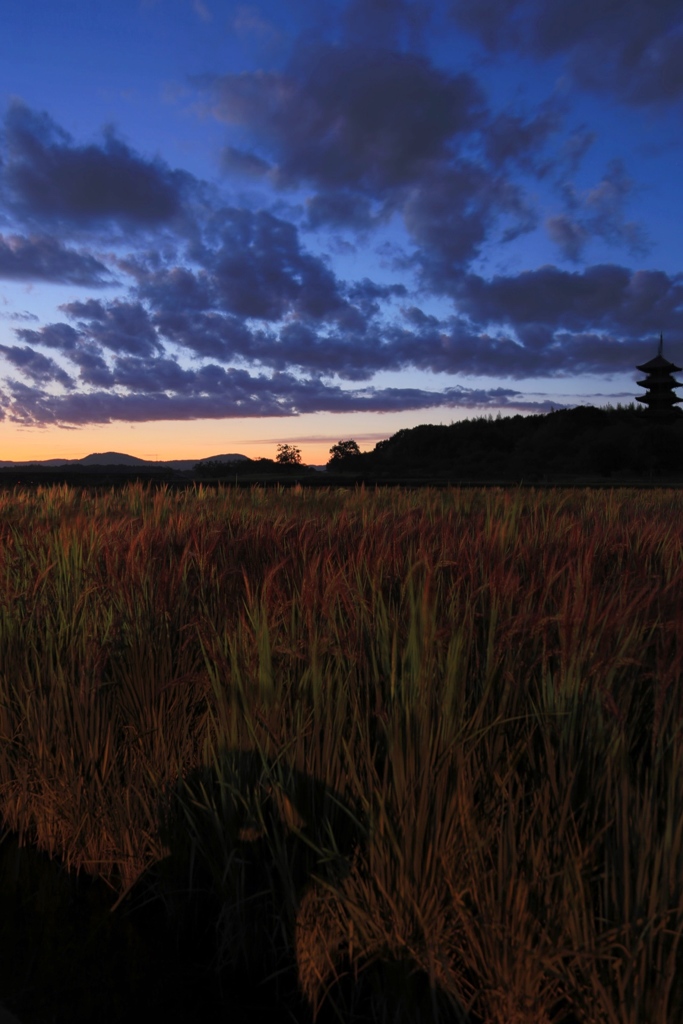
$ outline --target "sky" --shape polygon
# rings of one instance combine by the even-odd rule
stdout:
[[[363,451],[403,428],[485,415],[531,414],[564,407],[629,403],[639,394],[637,365],[654,356],[663,331],[665,356],[683,366],[683,190],[683,6],[679,0],[266,0],[252,3],[209,0],[4,0],[0,8],[0,459],[76,458],[111,449],[150,459],[206,457],[224,452],[274,458],[278,442],[298,446],[304,463],[324,465],[338,440],[355,439]]]

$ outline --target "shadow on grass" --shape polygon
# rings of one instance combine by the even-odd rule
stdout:
[[[65,869],[61,862],[29,846],[20,847],[16,836],[7,832],[0,842],[0,999],[26,1024],[123,1024],[134,1014],[162,1016],[166,1024],[215,1021],[229,1012],[231,1021],[313,1021],[313,1009],[302,995],[296,941],[301,906],[322,881],[334,886],[350,871],[354,852],[363,843],[365,826],[358,813],[319,781],[276,764],[267,764],[253,752],[224,752],[214,768],[195,771],[180,782],[167,805],[161,829],[170,855],[150,868],[118,906],[115,892],[103,880]],[[458,1020],[421,971],[381,956],[354,974],[343,949],[338,947],[316,1018],[319,1024],[335,1021],[422,1022]]]

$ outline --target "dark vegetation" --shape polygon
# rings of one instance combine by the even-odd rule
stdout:
[[[245,459],[233,462],[204,462],[185,472],[162,469],[148,470],[126,466],[47,468],[36,466],[0,470],[0,486],[70,483],[79,486],[114,486],[139,481],[182,487],[199,480],[245,486],[257,484],[300,484],[307,487],[367,483],[455,484],[476,483],[534,484],[608,481],[633,483],[683,480],[683,413],[661,420],[634,404],[604,408],[585,406],[540,415],[501,417],[484,416],[444,425],[427,424],[401,430],[365,453],[354,440],[343,440],[331,448],[325,473],[301,463],[299,448],[280,443],[276,458]]]
[[[683,414],[660,420],[633,404],[614,408],[579,407],[541,415],[502,417],[483,416],[446,425],[422,425],[401,430],[388,439],[378,443],[372,451],[361,452],[355,440],[341,441],[331,449],[326,476],[342,484],[346,480],[378,482],[464,483],[468,482],[531,483],[603,480],[649,481],[683,476]],[[241,463],[205,463],[195,471],[196,478],[241,481],[273,477],[294,478],[308,485],[320,476],[303,466],[263,459]]]
[[[367,479],[403,478],[463,482],[469,481],[540,482],[561,478],[652,478],[683,474],[683,414],[660,422],[643,410],[632,406],[612,408],[580,407],[542,415],[502,417],[485,417],[444,425],[423,425],[400,431],[387,440],[378,443],[373,451],[332,459],[327,470],[354,473]]]

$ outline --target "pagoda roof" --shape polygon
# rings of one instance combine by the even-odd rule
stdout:
[[[659,354],[644,364],[639,365],[635,368],[644,372],[650,372],[658,370],[662,370],[668,372],[676,372],[682,370],[683,368],[675,365]]]
[[[646,363],[638,366],[636,368],[645,372],[664,371],[668,373],[680,371],[683,367],[679,367],[667,360],[663,356],[663,334],[660,333],[660,336],[657,355]]]
[[[647,378],[645,379],[636,381],[637,385],[645,388],[659,390],[670,390],[674,388],[678,388],[683,387],[683,385],[673,379],[662,380],[658,379]]]

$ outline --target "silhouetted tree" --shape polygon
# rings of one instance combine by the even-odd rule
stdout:
[[[328,463],[328,467],[336,469],[349,464],[349,461],[357,457],[361,454],[358,444],[355,440],[340,440],[337,444],[331,447],[329,451],[332,457]]]
[[[299,448],[288,444],[277,444],[278,453],[275,460],[279,465],[286,466],[301,465],[301,453]]]

